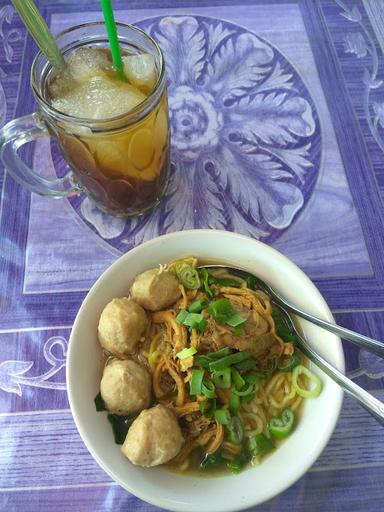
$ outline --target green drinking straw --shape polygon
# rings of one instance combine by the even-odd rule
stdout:
[[[111,0],[101,0],[102,9],[103,11],[106,28],[108,36],[114,69],[115,70],[116,78],[123,81],[126,81],[126,78],[124,74],[120,48],[117,34],[116,23],[114,17],[112,5]]]
[[[47,58],[55,70],[61,69],[66,64],[53,36],[49,30],[45,22],[34,3],[33,0],[12,0],[13,5],[19,14],[29,32],[32,36],[42,52]]]

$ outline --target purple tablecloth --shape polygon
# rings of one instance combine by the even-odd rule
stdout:
[[[384,3],[380,0],[285,0],[277,1],[239,0],[114,0],[117,20],[136,23],[157,38],[165,53],[168,69],[172,134],[172,180],[160,208],[142,219],[127,222],[100,214],[86,197],[57,201],[27,193],[0,168],[1,203],[0,220],[0,509],[9,512],[38,511],[156,511],[120,488],[94,462],[79,437],[68,406],[65,379],[65,357],[70,330],[79,305],[93,282],[120,254],[158,234],[195,227],[208,227],[236,231],[271,244],[298,264],[312,278],[326,298],[339,323],[378,339],[384,339],[384,212],[383,205],[384,183]],[[347,396],[336,431],[326,449],[306,475],[282,495],[256,509],[262,511],[383,511],[384,446],[381,427]],[[33,112],[35,107],[29,85],[29,72],[36,49],[9,1],[0,0],[0,126],[16,117]],[[79,22],[100,19],[99,0],[39,0],[38,5],[54,33]],[[384,363],[370,353],[345,344],[347,374],[383,400]],[[44,175],[51,175],[62,166],[45,138],[25,150],[24,158]]]

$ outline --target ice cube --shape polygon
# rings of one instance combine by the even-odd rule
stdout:
[[[147,97],[135,87],[125,82],[110,79],[105,76],[97,76],[90,79],[86,82],[80,83],[60,98],[53,100],[52,105],[58,110],[75,117],[82,117],[97,120],[106,119],[127,113],[144,100]]]
[[[68,68],[73,78],[78,81],[83,82],[95,76],[103,75],[112,69],[112,64],[107,52],[101,49],[82,47],[70,56],[67,62]]]
[[[154,56],[144,53],[142,54],[123,56],[124,72],[130,83],[148,94],[152,91],[157,80],[157,71]]]
[[[52,98],[60,97],[66,94],[70,91],[73,86],[74,79],[67,65],[64,68],[52,76],[49,85],[49,92]]]

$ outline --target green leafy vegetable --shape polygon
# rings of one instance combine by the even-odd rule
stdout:
[[[272,317],[274,321],[275,325],[276,333],[282,340],[286,342],[290,342],[294,344],[298,342],[298,337],[296,334],[292,333],[287,324],[282,314],[278,308],[272,307]]]
[[[214,383],[217,388],[228,389],[231,387],[231,369],[229,368],[225,368],[224,370],[218,371],[212,373],[212,378]]]
[[[227,323],[228,320],[236,314],[236,312],[233,307],[229,299],[227,298],[221,298],[210,303],[209,308],[209,312],[211,315],[218,323],[223,324]]]
[[[273,450],[274,446],[273,442],[262,433],[253,436],[249,438],[248,445],[248,450],[250,454],[254,457],[259,457]]]
[[[122,416],[114,414],[108,414],[108,419],[112,426],[115,443],[120,445],[124,443],[126,436],[128,432],[129,428],[134,420],[134,417],[130,417]]]
[[[214,318],[214,320],[221,324],[226,324],[230,326],[235,328],[245,323],[247,319],[242,316],[236,312],[228,298],[221,298],[210,303],[209,307],[209,311],[210,315]]]
[[[289,357],[281,358],[280,359],[277,366],[279,370],[283,371],[284,372],[289,372],[291,371],[302,362],[299,356],[295,354],[293,354],[293,355]]]
[[[209,274],[209,282],[210,284],[214,284],[218,286],[239,288],[241,285],[241,281],[237,279],[231,278],[216,278],[218,277],[211,275],[213,274]]]
[[[106,410],[105,404],[100,392],[96,395],[94,401],[96,409],[98,412]]]
[[[252,276],[248,276],[246,280],[246,284],[247,288],[252,290],[255,291],[256,289],[256,281],[254,277]]]
[[[209,454],[205,456],[203,460],[200,464],[201,469],[206,469],[222,464],[224,461],[224,459],[221,453],[222,452],[214,452],[216,453]]]
[[[249,457],[244,453],[240,453],[240,454],[230,461],[227,464],[228,469],[234,474],[239,474],[249,462]]]
[[[200,272],[201,279],[203,283],[203,289],[208,297],[213,297],[214,293],[214,292],[210,285],[209,280],[210,276],[206,269],[201,267]]]

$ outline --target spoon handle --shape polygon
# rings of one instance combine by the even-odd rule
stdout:
[[[372,352],[381,357],[384,357],[384,343],[342,327],[314,316],[302,310],[288,302],[278,294],[274,294],[277,303],[282,306],[291,313],[293,313],[309,321],[314,324],[343,338],[352,342],[360,347]]]
[[[300,340],[299,345],[300,350],[313,362],[320,368],[349,394],[355,398],[359,403],[363,407],[384,427],[384,404],[369,393],[360,387],[335,368],[309,346],[306,341],[299,336]]]

